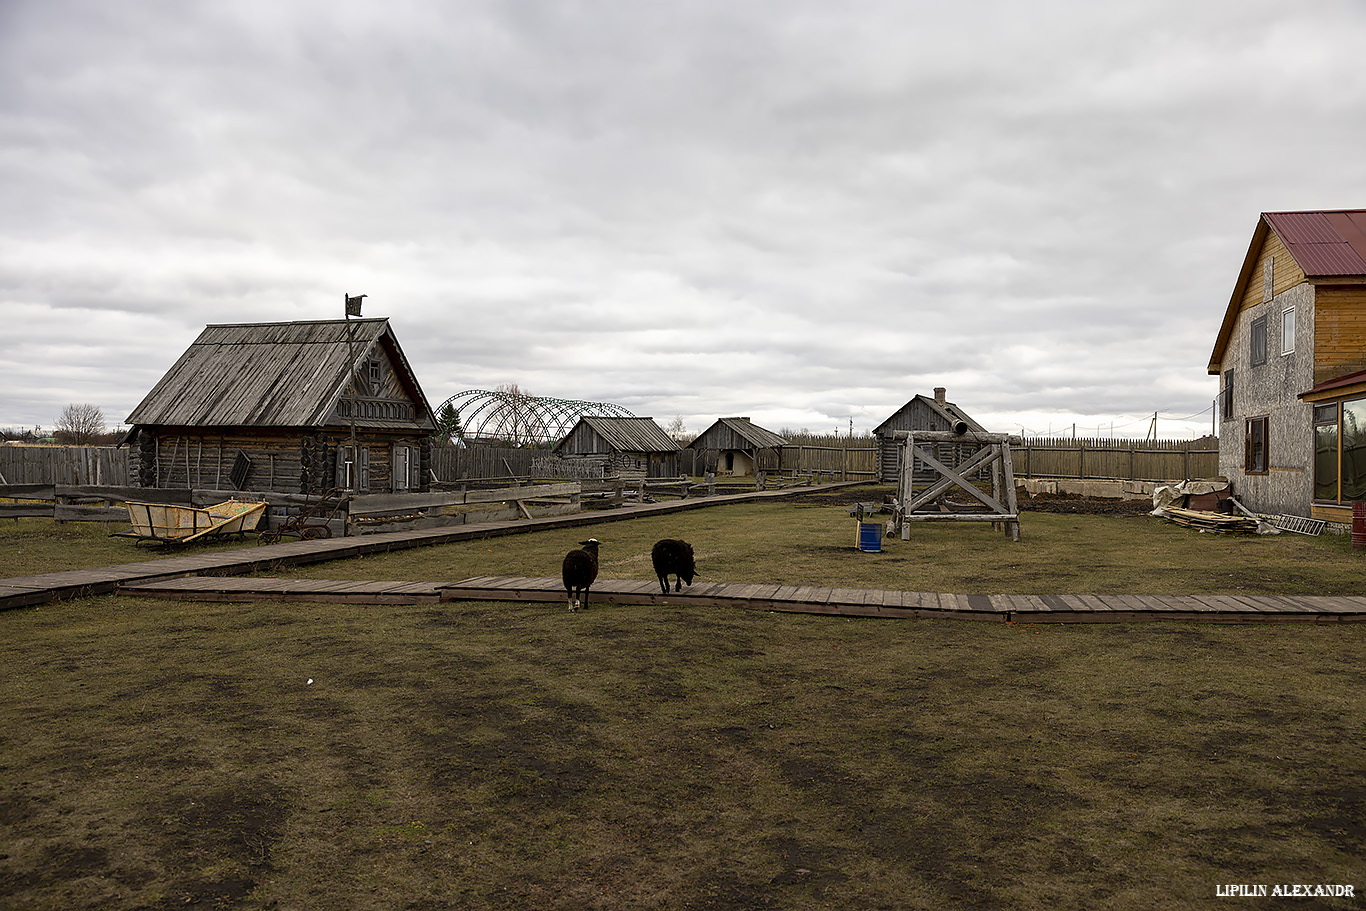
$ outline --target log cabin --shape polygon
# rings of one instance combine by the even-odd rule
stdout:
[[[788,444],[783,437],[755,424],[747,417],[726,417],[717,419],[709,428],[688,444],[688,448],[703,453],[706,470],[729,476],[750,476],[756,474],[760,451],[774,451],[777,455],[777,469],[782,470],[782,448]]]
[[[556,457],[569,461],[595,463],[601,466],[602,475],[633,479],[678,477],[678,455],[680,447],[651,417],[636,417],[583,416],[553,450]]]
[[[386,318],[208,325],[128,417],[131,485],[149,488],[194,488],[289,493],[424,491],[429,489],[431,449],[436,423],[424,393]]]
[[[1208,373],[1219,377],[1220,473],[1231,479],[1234,496],[1252,511],[1322,519],[1336,525],[1350,525],[1352,501],[1366,499],[1366,209],[1262,212],[1239,272],[1210,356]]]
[[[933,398],[918,394],[872,431],[877,440],[877,478],[880,483],[895,484],[899,482],[903,445],[893,437],[899,431],[952,431],[960,422],[969,430],[982,433],[987,431],[959,406],[946,400],[946,387],[935,387]],[[935,444],[941,456],[950,466],[958,464],[957,454],[951,444]]]

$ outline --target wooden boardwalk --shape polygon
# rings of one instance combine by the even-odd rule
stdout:
[[[0,610],[119,591],[135,594],[189,600],[295,600],[385,604],[408,604],[463,600],[564,602],[564,592],[559,579],[478,577],[455,583],[429,582],[334,581],[246,577],[242,574],[429,545],[617,521],[739,502],[788,497],[849,484],[834,484],[630,506],[539,519],[495,522],[286,543],[205,554],[190,554],[100,568],[0,579]],[[1018,622],[1123,622],[1139,620],[1196,620],[1226,622],[1348,622],[1366,619],[1366,597],[1291,596],[973,595],[830,588],[773,584],[700,583],[678,594],[661,594],[656,581],[600,580],[592,589],[590,610],[600,605],[686,605],[885,618],[929,617]]]
[[[599,580],[592,589],[589,611],[610,605],[711,606],[754,610],[897,619],[930,618],[1026,623],[1051,622],[1125,622],[1166,620],[1217,622],[1359,622],[1366,619],[1366,597],[1304,596],[972,595],[763,584],[701,583],[677,593],[662,594],[656,581]],[[124,583],[119,590],[134,595],[198,601],[282,600],[387,604],[409,604],[464,600],[565,603],[565,594],[560,579],[540,577],[497,577],[480,576],[453,583],[426,582],[200,577]]]
[[[234,575],[417,547],[561,528],[599,524],[735,503],[779,499],[855,485],[866,482],[837,482],[829,484],[634,505],[541,518],[467,524],[285,543],[206,554],[189,553],[185,555],[97,568],[0,579],[0,610],[113,592],[121,585],[141,580],[165,579],[197,574]]]

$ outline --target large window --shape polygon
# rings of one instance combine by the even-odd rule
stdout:
[[[1343,503],[1366,499],[1366,398],[1341,403],[1341,464],[1340,468],[1341,486],[1340,498]]]
[[[1343,402],[1314,406],[1314,433],[1315,449],[1314,472],[1314,495],[1316,500],[1343,503],[1366,499],[1366,397]]]
[[[1338,466],[1339,462],[1338,439],[1339,407],[1337,403],[1314,406],[1314,496],[1315,500],[1337,501],[1338,491]]]
[[[1245,471],[1249,473],[1266,473],[1268,469],[1268,442],[1267,437],[1268,417],[1249,418],[1246,423],[1245,440]]]
[[[1250,335],[1250,362],[1252,366],[1257,366],[1265,363],[1267,359],[1267,318],[1265,315],[1252,321]]]

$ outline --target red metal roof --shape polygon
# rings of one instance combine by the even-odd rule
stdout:
[[[1267,212],[1262,215],[1308,277],[1327,276],[1366,276],[1366,209],[1292,212]]]
[[[1328,380],[1318,384],[1309,390],[1299,395],[1300,398],[1331,390],[1354,385],[1366,382],[1366,369]]]

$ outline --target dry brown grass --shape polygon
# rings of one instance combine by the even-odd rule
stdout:
[[[1222,883],[1351,883],[1366,892],[1366,769],[1360,661],[1366,625],[1141,624],[1038,626],[932,621],[863,620],[698,608],[600,607],[571,616],[558,605],[476,603],[402,607],[284,603],[198,604],[106,597],[0,613],[0,906],[29,909],[212,907],[265,908],[1023,908],[1207,908]],[[854,552],[852,520],[830,505],[711,509],[668,518],[446,546],[309,568],[310,575],[452,579],[487,571],[552,575],[566,545],[593,533],[604,541],[604,573],[649,579],[648,543],[666,531],[694,539],[705,579],[785,578],[951,590],[1068,590],[1105,584],[1127,591],[1338,585],[1341,564],[1360,579],[1360,557],[1332,539],[1225,539],[1144,520],[1028,516],[1020,545],[978,527],[890,543],[882,555]]]

